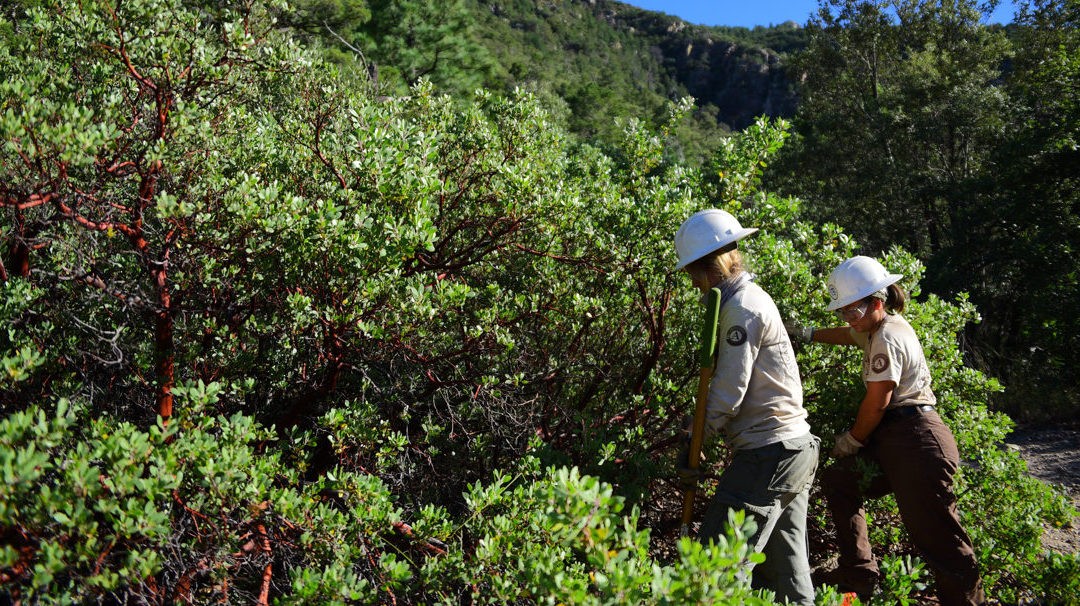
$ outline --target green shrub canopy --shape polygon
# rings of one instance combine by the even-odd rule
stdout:
[[[702,172],[664,162],[663,136],[689,105],[673,106],[671,123],[653,127],[627,119],[623,147],[610,155],[569,141],[533,98],[480,92],[467,104],[456,103],[424,84],[392,99],[297,47],[274,23],[289,7],[272,1],[206,11],[182,1],[106,3],[60,0],[8,8],[15,20],[0,31],[0,232],[5,250],[0,278],[0,360],[0,578],[12,598],[74,602],[144,599],[154,601],[483,603],[768,603],[736,573],[752,558],[738,531],[709,549],[685,540],[664,556],[651,532],[665,532],[659,503],[675,489],[665,479],[676,422],[690,406],[698,304],[685,278],[675,271],[671,236],[681,220],[701,207],[722,206],[762,232],[745,245],[756,278],[778,302],[785,318],[824,325],[824,275],[858,246],[835,226],[801,223],[798,202],[758,192],[760,170],[784,142],[786,123],[762,121],[725,141]],[[1064,590],[1036,568],[1040,524],[1071,515],[1062,498],[1026,476],[1017,455],[999,449],[1010,421],[985,409],[997,383],[962,365],[955,335],[978,314],[963,297],[952,303],[928,296],[908,312],[927,349],[941,408],[973,466],[962,471],[958,488],[989,587],[1003,596]],[[847,427],[858,399],[857,352],[806,349],[799,357],[815,432],[826,437]],[[916,296],[922,269],[917,259],[897,248],[882,257]],[[1050,559],[1057,568],[1076,576],[1076,559]],[[903,555],[907,544],[875,537]]]

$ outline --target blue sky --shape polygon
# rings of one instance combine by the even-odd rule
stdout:
[[[776,25],[790,20],[804,25],[811,14],[817,11],[818,0],[622,0],[632,5],[677,16],[688,22],[705,25],[718,25],[752,27],[756,25]],[[1015,12],[1016,0],[1002,0],[989,21],[997,23],[1010,23]]]

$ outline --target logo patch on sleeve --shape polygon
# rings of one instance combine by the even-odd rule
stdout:
[[[889,368],[890,361],[887,355],[883,354],[876,354],[871,361],[871,370],[875,373],[880,373]]]
[[[726,342],[732,346],[738,346],[744,344],[747,340],[747,333],[746,329],[740,326],[733,326],[726,332]]]

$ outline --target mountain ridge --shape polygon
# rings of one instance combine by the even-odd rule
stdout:
[[[790,117],[796,108],[796,95],[785,70],[784,56],[804,46],[805,38],[802,28],[792,23],[756,29],[694,25],[676,17],[612,0],[558,0],[549,2],[529,2],[473,3],[477,8],[490,7],[491,12],[506,16],[504,23],[514,30],[514,23],[528,23],[531,17],[543,18],[549,24],[567,23],[584,12],[591,15],[601,27],[608,27],[624,44],[609,51],[626,56],[616,63],[634,62],[657,68],[659,79],[651,89],[670,101],[685,95],[693,96],[700,108],[712,104],[717,108],[716,120],[728,128],[737,129],[747,126],[758,116]],[[551,27],[556,39],[562,41],[563,52],[579,52],[591,46],[579,34],[589,32],[580,28]],[[493,37],[485,36],[479,42],[487,42]]]

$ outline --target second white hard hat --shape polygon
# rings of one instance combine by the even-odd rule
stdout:
[[[826,310],[832,311],[846,306],[862,299],[902,279],[902,275],[889,273],[877,260],[864,256],[856,256],[846,260],[834,269],[828,280],[828,292],[831,300]]]
[[[756,232],[758,228],[743,228],[736,218],[728,212],[718,209],[706,209],[693,214],[683,222],[675,236],[675,244],[678,257],[678,263],[675,269],[681,269],[690,263]]]

